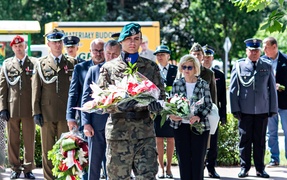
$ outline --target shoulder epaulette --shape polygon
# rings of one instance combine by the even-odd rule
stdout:
[[[269,64],[272,64],[271,60],[264,58],[261,57],[261,59],[264,63],[265,62]]]

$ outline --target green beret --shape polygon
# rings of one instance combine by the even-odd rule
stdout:
[[[141,26],[139,24],[135,23],[130,23],[128,24],[123,27],[119,37],[118,42],[120,42],[124,40],[126,38],[137,34],[141,32]]]

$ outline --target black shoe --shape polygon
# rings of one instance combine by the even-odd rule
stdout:
[[[11,176],[10,174],[10,179],[18,179],[20,176],[21,172],[12,171]]]
[[[100,178],[101,179],[106,179],[106,177],[103,173]]]
[[[25,175],[25,179],[35,179],[35,177],[32,172],[28,172],[26,173],[25,173],[24,177]]]
[[[171,179],[173,179],[173,174],[171,172],[170,174],[166,172],[166,178]]]
[[[214,171],[210,172],[212,171],[208,172],[209,177],[211,178],[215,178],[220,179],[219,173],[218,175],[217,173],[214,169]]]
[[[248,175],[248,171],[244,170],[246,169],[241,169],[241,170],[238,175],[239,178],[247,177]]]
[[[262,172],[257,171],[256,174],[257,176],[263,178],[269,178],[270,177],[265,171],[265,170],[261,171]]]

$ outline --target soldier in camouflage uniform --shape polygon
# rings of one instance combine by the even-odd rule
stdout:
[[[129,179],[131,170],[135,173],[136,179],[149,180],[154,180],[158,170],[155,136],[153,121],[150,117],[149,111],[158,111],[162,108],[159,103],[155,101],[144,107],[135,107],[136,102],[130,101],[117,107],[122,112],[118,113],[114,113],[109,116],[106,127],[107,151],[107,168],[109,180]],[[118,40],[121,43],[123,51],[119,57],[111,61],[105,63],[102,67],[99,78],[98,83],[100,87],[105,88],[110,84],[114,84],[116,80],[120,80],[125,76],[124,73],[127,67],[127,60],[128,58],[132,64],[136,62],[136,66],[139,72],[145,76],[161,89],[160,98],[163,99],[165,95],[163,81],[162,83],[159,68],[155,62],[139,56],[138,54],[138,50],[141,43],[141,36],[140,25],[135,23],[131,23],[124,26]]]
[[[35,129],[35,125],[33,121],[31,97],[32,93],[31,86],[31,79],[34,65],[36,58],[28,57],[25,52],[26,45],[22,36],[15,36],[10,45],[15,55],[12,57],[5,60],[3,64],[0,76],[0,119],[8,121],[7,123],[8,145],[8,157],[12,170],[10,179],[15,179],[19,178],[23,168],[25,178],[30,179],[35,179],[32,170],[34,167],[34,151]],[[24,147],[24,162],[20,163],[20,152],[21,138],[20,133],[22,132]],[[22,125],[22,131],[20,128]]]
[[[56,179],[53,176],[52,172],[53,164],[47,158],[48,151],[51,150],[56,141],[59,139],[62,133],[69,131],[66,120],[65,114],[67,103],[69,87],[74,67],[74,59],[67,57],[62,54],[64,33],[58,29],[54,29],[46,35],[51,52],[48,56],[40,58],[35,67],[34,73],[32,77],[32,109],[35,123],[41,127],[42,155],[42,163],[44,174],[44,179],[51,180]]]

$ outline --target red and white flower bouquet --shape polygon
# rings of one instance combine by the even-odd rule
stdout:
[[[59,180],[80,180],[84,169],[88,168],[88,143],[81,137],[83,136],[78,133],[80,132],[70,131],[72,132],[63,133],[61,137],[56,143],[53,147],[53,149],[48,152],[48,157],[52,162],[53,166],[54,166],[52,170],[54,176]]]
[[[137,107],[146,106],[151,102],[158,99],[160,94],[160,90],[156,85],[143,75],[136,71],[131,71],[129,67],[130,72],[126,73],[126,74],[121,81],[116,81],[114,85],[109,85],[107,89],[101,89],[98,85],[94,83],[90,85],[93,92],[92,95],[93,100],[87,102],[80,108],[75,108],[82,111],[87,112],[95,112],[100,114],[109,112],[109,113],[118,111],[116,109],[117,104],[127,101],[134,100],[138,101]],[[130,66],[136,66],[134,64]]]

